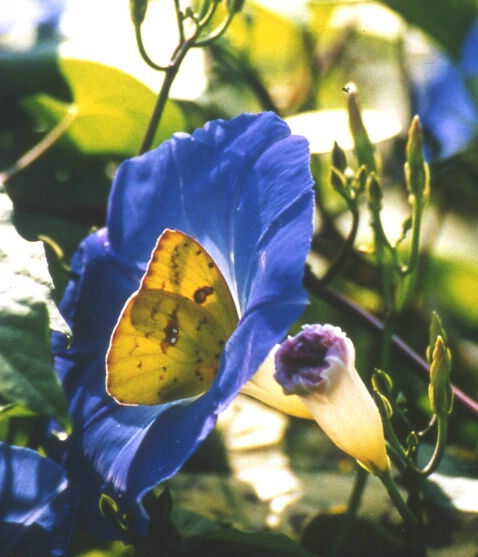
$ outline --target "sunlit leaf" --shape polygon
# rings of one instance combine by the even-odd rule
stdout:
[[[304,27],[301,23],[253,2],[246,2],[242,12],[236,16],[227,33],[227,40],[232,46],[234,50],[240,53],[257,72],[277,106],[282,112],[289,112],[301,106],[311,94],[311,49],[307,41]]]
[[[35,413],[29,409],[23,406],[13,403],[0,406],[0,420],[2,419],[16,417],[31,417],[35,415]]]
[[[44,128],[50,129],[65,118],[71,120],[65,136],[83,152],[93,154],[113,154],[127,156],[137,153],[156,101],[156,94],[139,80],[115,68],[87,60],[61,59],[60,64],[61,70],[71,89],[74,101],[67,103],[44,94],[40,94],[25,100],[25,106],[37,119]],[[181,109],[171,100],[166,106],[154,144],[155,146],[175,132],[185,130],[185,122]]]

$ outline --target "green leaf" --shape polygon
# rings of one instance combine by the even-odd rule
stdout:
[[[70,431],[70,425],[67,404],[61,385],[53,369],[50,345],[49,306],[54,310],[54,305],[50,298],[51,283],[48,277],[43,250],[40,243],[30,243],[23,240],[9,223],[11,212],[11,205],[7,195],[0,195],[0,207],[3,218],[0,222],[0,232],[2,239],[0,250],[1,273],[0,279],[0,397],[4,402],[13,404],[17,407],[4,408],[6,417],[18,411],[18,407],[24,407],[23,416],[27,410],[38,415],[55,417],[66,431]]]
[[[60,60],[60,68],[71,89],[74,102],[69,104],[45,94],[36,95],[25,100],[24,105],[43,127],[51,128],[66,118],[72,120],[64,136],[83,152],[91,154],[114,154],[124,156],[130,156],[137,153],[156,101],[156,94],[140,81],[118,69],[91,61],[65,58]],[[153,145],[156,146],[175,132],[185,129],[185,119],[178,104],[173,101],[168,101]]]
[[[241,12],[236,15],[225,36],[211,48],[211,53],[216,62],[213,66],[213,78],[210,83],[209,97],[228,114],[238,114],[245,106],[246,110],[256,110],[252,99],[248,98],[248,93],[253,93],[259,103],[258,109],[269,110],[274,109],[284,113],[294,112],[300,107],[304,106],[312,95],[313,86],[311,72],[311,49],[305,38],[304,26],[299,22],[252,1],[248,1]],[[249,101],[249,108],[246,104],[245,100]]]
[[[29,417],[36,416],[34,412],[27,408],[14,403],[10,403],[2,406],[0,406],[0,419],[24,417]]]
[[[183,550],[185,556],[191,556],[207,554],[211,557],[227,555],[241,555],[267,557],[312,557],[312,554],[307,551],[296,542],[284,534],[267,532],[245,532],[231,527],[225,528],[214,522],[194,513],[181,509],[173,508],[172,519],[183,537]]]
[[[15,227],[22,237],[29,241],[43,241],[49,274],[53,282],[54,288],[51,295],[57,304],[62,298],[70,277],[69,263],[79,244],[91,229],[81,226],[70,220],[36,212],[24,212],[15,213]],[[69,333],[57,319],[58,315],[50,315],[50,328],[64,332]]]
[[[183,542],[186,547],[185,555],[192,557],[196,555],[202,555],[206,554],[211,557],[221,557],[225,555],[246,555],[249,557],[313,557],[314,554],[307,551],[298,544],[283,534],[267,533],[269,532],[252,533],[242,532],[233,528],[223,528],[210,532],[209,534],[196,538],[189,539],[187,544]]]
[[[381,2],[396,11],[412,24],[422,28],[427,33],[440,43],[451,55],[457,58],[460,56],[463,40],[477,13],[477,4],[475,0],[435,0],[431,2],[427,0],[381,0]]]
[[[351,523],[347,525],[347,517],[345,513],[336,511],[325,514],[319,514],[306,524],[302,532],[301,540],[304,546],[316,555],[364,556],[371,557],[399,557],[407,554],[405,549],[390,528],[383,527],[378,520],[374,522],[365,518],[359,517],[353,518]],[[338,538],[346,532],[349,527],[348,534],[343,541],[339,553],[334,546]]]
[[[54,373],[49,340],[48,313],[47,306],[34,295],[23,294],[23,290],[31,286],[28,278],[14,277],[16,284],[8,293],[4,292],[0,304],[0,395],[6,400],[25,406],[37,414],[58,418],[64,427],[67,427],[67,404],[60,384]]]

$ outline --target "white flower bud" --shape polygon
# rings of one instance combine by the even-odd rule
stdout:
[[[285,394],[299,396],[322,429],[337,446],[352,456],[365,468],[374,475],[390,470],[390,464],[386,451],[382,421],[377,407],[355,368],[355,350],[352,342],[340,328],[329,325],[305,325],[301,333],[284,341],[275,353],[275,378],[282,387]]]

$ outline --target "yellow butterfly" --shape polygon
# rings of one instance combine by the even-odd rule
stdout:
[[[208,390],[218,370],[222,349],[238,324],[238,313],[228,285],[214,261],[199,243],[183,232],[166,229],[158,240],[139,288],[126,302],[112,336],[106,359],[107,375],[107,392],[122,404],[154,405],[199,395]]]

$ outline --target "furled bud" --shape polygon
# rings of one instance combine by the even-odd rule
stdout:
[[[236,13],[241,12],[245,3],[245,0],[228,0],[227,4],[229,12],[234,13]]]
[[[340,328],[329,325],[306,325],[300,333],[294,337],[290,337],[281,344],[275,355],[275,378],[282,387],[285,394],[299,396],[323,430],[337,446],[352,456],[371,473],[377,474],[390,470],[390,463],[386,452],[382,421],[378,409],[355,368],[355,350],[352,342]]]
[[[143,22],[145,18],[149,0],[130,0],[130,13],[132,22],[136,26],[140,26]]]
[[[451,362],[451,358],[450,353],[442,337],[438,335],[433,353],[430,371],[429,397],[432,409],[437,416],[442,417],[450,413],[452,409],[453,399],[453,392],[450,380]]]
[[[356,155],[360,165],[365,165],[369,172],[376,171],[377,167],[375,149],[370,140],[362,118],[362,111],[357,86],[353,83],[349,83],[343,89],[347,96],[347,105],[350,130],[354,141]]]
[[[344,150],[340,147],[335,140],[332,152],[332,166],[339,170],[340,172],[344,172],[347,167],[347,163],[346,154]]]
[[[376,212],[380,212],[382,207],[382,203],[383,193],[380,183],[373,172],[369,177],[366,184],[366,195],[368,204],[372,211]]]
[[[407,161],[405,165],[405,169],[407,181],[407,186],[409,193],[417,198],[422,198],[426,201],[429,195],[429,170],[424,158],[423,151],[423,137],[419,117],[415,116],[410,127],[408,135],[408,140],[406,149]]]
[[[345,178],[341,171],[334,167],[330,167],[330,182],[334,190],[338,192],[340,195],[344,195],[346,193],[347,189],[346,179]]]

